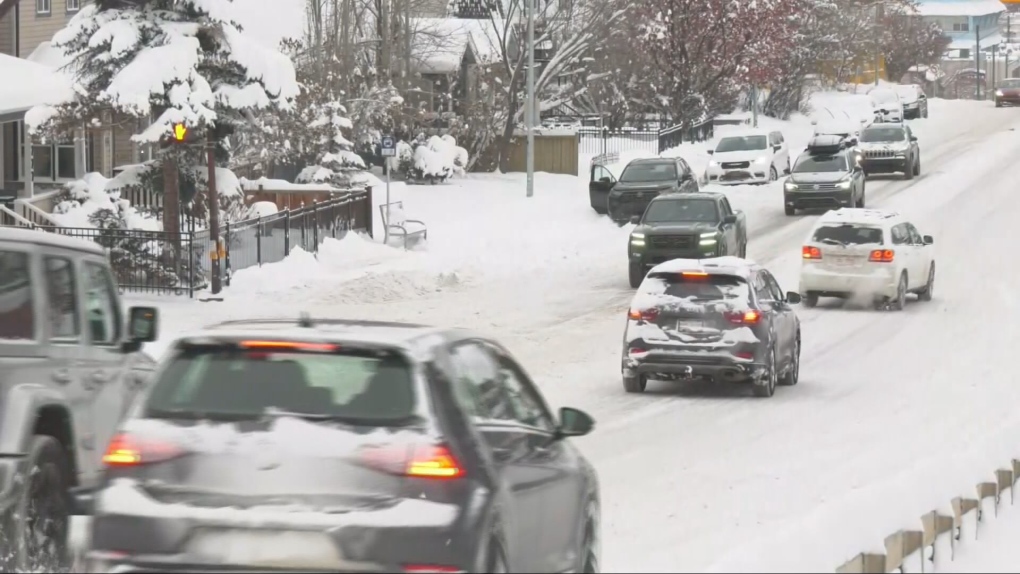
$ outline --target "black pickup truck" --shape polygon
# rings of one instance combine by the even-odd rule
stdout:
[[[660,263],[674,259],[699,259],[731,255],[746,257],[747,234],[746,215],[741,211],[732,209],[725,194],[714,192],[696,192],[692,193],[660,195],[652,200],[642,216],[635,216],[630,220],[637,225],[630,236],[628,250],[630,286],[636,288],[640,285],[649,269]]]

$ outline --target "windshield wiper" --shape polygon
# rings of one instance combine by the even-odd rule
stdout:
[[[829,244],[833,245],[837,245],[845,247],[847,246],[847,244],[832,238],[823,238],[819,240],[820,242]]]

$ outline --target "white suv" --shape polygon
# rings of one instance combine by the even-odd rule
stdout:
[[[707,152],[713,156],[706,170],[705,183],[734,184],[764,183],[777,180],[781,176],[790,173],[790,162],[789,149],[781,132],[761,130],[741,130],[721,138],[714,149]]]
[[[874,109],[875,121],[879,123],[886,122],[898,123],[903,122],[905,114],[904,102],[898,93],[892,89],[882,87],[872,89],[869,93],[869,97],[872,103]]]
[[[907,293],[916,293],[920,301],[930,301],[933,293],[935,272],[933,237],[919,234],[915,226],[897,213],[866,209],[842,208],[825,214],[818,220],[802,248],[802,266],[800,276],[800,292],[805,306],[814,307],[821,296],[869,300],[878,308],[904,309]]]

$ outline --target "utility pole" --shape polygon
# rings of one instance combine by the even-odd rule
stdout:
[[[980,27],[979,25],[975,27],[976,48],[975,53],[975,64],[976,70],[975,77],[976,99],[981,100],[981,86],[982,80],[980,74],[981,71],[980,66],[980,52],[981,48],[980,43]]]
[[[219,219],[218,191],[216,182],[215,147],[215,139],[210,126],[207,133],[208,203],[210,238],[212,245],[211,260],[211,288],[214,295],[220,293],[222,289],[221,274]]]
[[[1013,42],[1011,31],[1011,24],[1013,13],[1011,12],[1007,12],[1006,17],[1007,22],[1006,23],[1007,27],[1006,36],[1006,43],[1004,57],[1005,61],[1004,64],[1005,66],[1004,77],[1009,79],[1011,76],[1009,68],[1009,56]]]
[[[526,161],[527,165],[527,197],[532,197],[534,193],[534,156],[535,152],[534,145],[534,128],[536,111],[535,94],[535,37],[535,12],[536,0],[525,0],[527,4],[527,45],[528,55],[526,83],[527,87],[526,115],[527,137]]]
[[[881,24],[884,17],[884,7],[882,2],[878,2],[876,6],[875,37],[874,72],[874,85],[879,86],[879,80],[881,64]]]
[[[758,127],[758,96],[757,85],[755,84],[751,86],[752,113],[752,117],[753,127],[756,128]]]

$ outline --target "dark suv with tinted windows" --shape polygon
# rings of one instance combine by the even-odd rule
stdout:
[[[156,339],[156,310],[151,308],[132,308],[126,321],[110,264],[103,250],[96,244],[42,231],[0,227],[0,476],[0,571],[54,571],[68,566],[69,489],[88,488],[99,480],[102,451],[136,392],[142,389],[154,362],[139,350],[142,343]]]
[[[408,324],[307,319],[235,321],[213,326],[176,342],[158,367],[154,383],[107,447],[105,476],[95,499],[89,571],[167,571],[496,572],[599,572],[600,500],[596,472],[567,438],[587,434],[595,423],[584,412],[564,407],[555,417],[522,367],[499,344],[468,332]]]
[[[631,160],[623,170],[617,182],[613,184],[608,196],[607,207],[610,218],[621,225],[629,221],[631,217],[642,215],[652,199],[664,193],[687,192],[699,192],[699,185],[690,167],[684,159],[678,158],[646,158]]]

